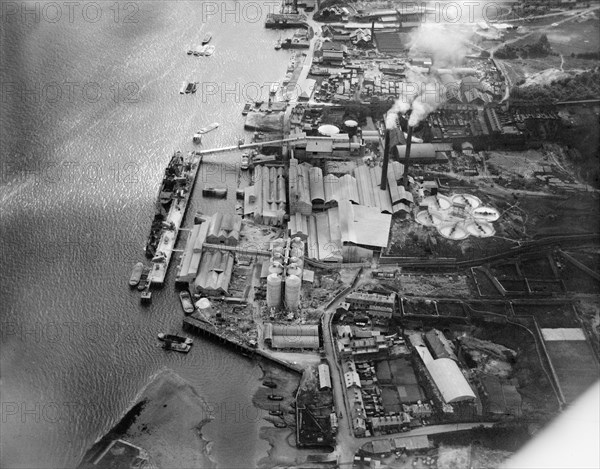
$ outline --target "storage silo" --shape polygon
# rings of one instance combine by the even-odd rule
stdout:
[[[286,278],[285,285],[285,305],[288,310],[297,310],[299,306],[300,300],[301,280],[298,276],[294,275],[290,275]]]
[[[290,263],[286,269],[286,274],[289,276],[295,276],[300,277],[302,273],[302,269],[296,264],[294,263]]]
[[[272,307],[279,307],[281,303],[282,280],[281,276],[275,273],[267,275],[267,306]]]
[[[279,262],[273,262],[269,267],[269,274],[274,274],[281,275],[283,272],[283,265]]]

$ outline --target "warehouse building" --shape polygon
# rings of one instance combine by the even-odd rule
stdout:
[[[318,349],[320,345],[318,325],[290,325],[266,323],[264,333],[264,340],[267,345],[275,349],[306,349],[313,350]]]

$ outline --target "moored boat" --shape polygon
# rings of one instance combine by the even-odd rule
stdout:
[[[151,269],[148,267],[144,266],[140,275],[140,279],[137,285],[137,287],[138,291],[142,291],[145,290],[148,284],[148,279]]]
[[[188,344],[168,341],[165,341],[161,347],[165,350],[170,350],[179,352],[184,353],[188,353],[192,347]]]
[[[202,134],[198,133],[195,133],[193,137],[193,142],[197,144],[200,144],[202,141]]]
[[[269,415],[274,416],[283,416],[283,412],[280,410],[270,410],[269,413]]]
[[[270,400],[277,401],[281,401],[283,400],[283,396],[275,394],[270,394],[266,397]]]
[[[204,47],[206,47],[206,48],[203,53],[204,56],[212,56],[216,49],[214,45],[209,45]]]
[[[137,286],[139,284],[144,267],[144,266],[142,262],[137,262],[134,267],[129,281],[129,286],[133,287]]]
[[[193,52],[194,57],[195,56],[199,56],[201,55],[201,51],[203,51],[203,47],[202,45],[198,45]]]
[[[184,290],[179,293],[180,299],[181,304],[183,309],[186,314],[190,314],[194,312],[195,308],[193,304],[192,299],[190,293],[186,290]]]
[[[287,426],[286,422],[278,421],[273,423],[276,428],[286,428]]]
[[[193,339],[186,337],[170,334],[158,333],[157,337],[158,337],[159,340],[166,342],[171,342],[180,343],[190,345],[194,344],[193,343]]]
[[[226,197],[227,193],[227,188],[219,187],[206,187],[208,188],[203,188],[202,192],[204,196],[209,196],[222,198]]]
[[[247,102],[249,103],[246,103],[242,111],[242,115],[245,116],[247,115],[252,107],[253,106],[251,102]]]
[[[204,45],[208,44],[211,40],[212,39],[212,35],[209,31],[208,33],[206,33],[202,41],[203,46]]]
[[[180,90],[180,94],[185,94],[187,89],[188,83],[187,81],[183,81]]]

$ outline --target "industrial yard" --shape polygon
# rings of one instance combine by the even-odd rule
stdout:
[[[564,54],[566,21],[579,19],[574,36],[598,27],[596,7],[568,14],[546,41],[532,33],[545,33],[551,23],[476,23],[466,30],[444,30],[449,43],[437,50],[419,32],[421,13],[367,4],[319,4],[284,1],[281,13],[269,15],[265,27],[300,31],[274,47],[307,50],[293,53],[282,80],[263,101],[248,104],[244,111],[251,140],[237,143],[249,184],[237,186],[236,214],[197,215],[188,230],[177,268],[177,288],[190,293],[195,307],[183,321],[188,331],[218,340],[248,356],[283,368],[271,389],[261,388],[254,401],[271,412],[268,423],[287,432],[293,427],[296,447],[316,450],[306,461],[370,467],[485,467],[498,464],[519,448],[481,437],[487,446],[452,442],[449,432],[501,428],[505,443],[516,434],[527,440],[530,426],[542,426],[575,401],[598,377],[598,360],[600,267],[598,181],[583,168],[598,155],[565,143],[566,129],[581,129],[582,115],[598,120],[600,101],[586,100],[580,113],[574,98],[566,102],[525,103],[510,96],[516,85],[545,86],[540,59],[523,55],[544,52],[546,71]],[[574,74],[589,61],[575,55],[562,73]],[[409,88],[416,83],[435,87],[436,102],[429,101],[426,93]],[[284,385],[283,373],[300,373],[291,386]],[[198,154],[235,150],[203,148]]]

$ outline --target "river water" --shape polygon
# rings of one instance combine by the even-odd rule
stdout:
[[[274,4],[267,2],[98,2],[73,4],[35,2],[2,4],[1,57],[2,90],[0,147],[1,253],[1,390],[2,410],[1,467],[74,467],[89,446],[119,420],[154,374],[170,367],[194,385],[201,396],[216,409],[214,421],[203,428],[204,437],[212,442],[212,457],[220,467],[247,467],[265,455],[267,444],[258,437],[259,422],[250,399],[261,371],[251,362],[200,338],[189,355],[167,354],[155,346],[158,331],[180,331],[182,313],[175,290],[172,264],[164,289],[155,292],[150,307],[141,307],[138,292],[129,290],[127,283],[133,264],[141,259],[163,170],[174,149],[190,150],[193,131],[216,120],[222,126],[205,137],[204,147],[232,145],[243,132],[241,109],[247,97],[255,97],[284,75],[289,54],[272,48],[280,33],[264,29],[264,16]],[[207,156],[185,224],[190,225],[194,211],[234,211],[236,173],[221,163],[236,164],[238,155]],[[213,32],[214,56],[196,58],[185,54],[190,45],[198,45],[207,30]],[[216,202],[203,199],[198,186],[226,183],[230,188],[228,199]],[[188,78],[201,82],[196,95],[179,95],[180,83]]]

